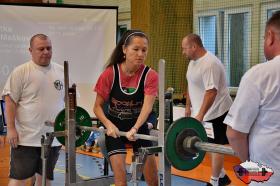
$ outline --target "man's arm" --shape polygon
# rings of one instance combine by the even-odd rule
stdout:
[[[15,123],[16,108],[16,104],[9,95],[6,95],[5,98],[5,102],[6,108],[5,110],[7,118],[7,140],[13,148],[16,148],[18,144],[18,134],[16,130]]]
[[[190,117],[191,115],[191,103],[188,90],[186,92],[186,102],[185,115],[186,117]]]
[[[217,89],[213,88],[213,89],[206,90],[204,96],[202,104],[200,108],[199,112],[195,118],[200,121],[203,121],[203,119],[205,115],[214,102],[215,99],[217,94]]]
[[[229,142],[233,149],[237,154],[241,161],[244,162],[249,159],[248,141],[248,135],[247,133],[243,133],[235,130],[231,127],[229,125],[227,128],[227,132],[226,132]]]

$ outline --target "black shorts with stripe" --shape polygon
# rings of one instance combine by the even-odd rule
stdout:
[[[213,124],[214,138],[215,139],[211,138],[208,137],[208,142],[216,144],[220,144],[222,145],[229,144],[228,140],[226,135],[227,125],[223,123],[224,120],[228,112],[226,112],[221,116],[212,120],[206,121]]]

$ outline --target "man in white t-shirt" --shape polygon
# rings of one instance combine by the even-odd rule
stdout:
[[[226,135],[226,126],[223,121],[232,103],[226,83],[225,70],[223,65],[217,57],[204,48],[200,37],[195,34],[190,34],[182,39],[182,47],[183,53],[187,58],[191,60],[189,64],[186,77],[188,82],[188,86],[186,104],[185,114],[187,117],[191,116],[195,118],[199,121],[205,123],[205,128],[207,122],[207,127],[209,132],[208,139],[209,142],[219,144],[229,144]],[[224,158],[222,154],[212,153],[212,175],[210,181],[207,185],[215,186],[222,185],[228,185],[231,181],[225,173],[224,167]]]
[[[230,143],[232,147],[242,161],[250,160],[270,168],[275,172],[268,181],[257,183],[259,182],[253,182],[249,185],[261,185],[272,186],[279,185],[280,181],[280,107],[280,12],[276,12],[267,22],[266,25],[264,41],[264,53],[268,62],[256,65],[247,72],[242,78],[235,100],[224,121],[228,125],[227,134]]]
[[[36,173],[36,179],[37,185],[41,185],[42,180],[41,145],[41,136],[49,132],[53,132],[53,128],[44,124],[45,120],[54,121],[56,116],[64,107],[64,78],[63,67],[55,63],[51,62],[52,52],[52,45],[49,37],[43,34],[37,34],[32,37],[30,41],[30,46],[29,51],[33,59],[15,68],[8,78],[2,94],[6,104],[7,134],[7,141],[11,146],[10,178],[9,182],[9,186],[14,186],[23,185],[29,177],[33,177]],[[51,185],[51,180],[53,180],[53,172],[59,153],[61,146],[56,139],[54,139],[47,165],[47,185]]]

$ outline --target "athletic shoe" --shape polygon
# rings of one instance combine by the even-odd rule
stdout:
[[[226,175],[222,178],[219,178],[219,186],[225,186],[230,184],[231,182],[230,178]]]

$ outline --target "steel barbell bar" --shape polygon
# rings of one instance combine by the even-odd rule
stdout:
[[[231,147],[223,145],[215,144],[206,142],[202,142],[200,138],[196,136],[191,136],[193,137],[186,137],[183,142],[183,147],[185,150],[193,153],[199,151],[197,150],[201,150],[207,152],[217,153],[230,155],[235,156],[237,155],[233,150]],[[196,151],[193,151],[195,147]]]
[[[206,152],[210,152],[217,153],[225,154],[235,156],[236,154],[231,147],[223,145],[209,143],[207,142],[203,142],[197,137],[191,137],[199,139],[199,141],[195,141],[192,145],[191,143],[190,146],[184,144],[189,144],[194,139],[187,137],[183,140],[185,141],[183,144],[185,149],[186,148],[195,148],[198,150],[202,150]],[[158,141],[158,137],[141,134],[134,134],[135,138],[138,139],[153,141]],[[81,130],[92,131],[100,132],[105,133],[107,132],[107,129],[94,127],[80,126],[78,126]],[[119,131],[119,135],[122,136],[126,136],[127,132]]]
[[[80,129],[80,130],[89,131],[94,131],[103,133],[107,133],[107,129],[94,127],[85,126],[81,126],[77,125],[76,127]],[[134,135],[135,139],[140,139],[152,141],[158,141],[158,137],[154,136],[152,136],[141,134],[137,134],[137,133]],[[66,135],[65,131],[57,131],[52,134],[56,137],[61,137]],[[119,131],[119,135],[125,137],[127,133],[128,132]],[[48,121],[46,121],[45,124],[47,126],[52,126],[52,123]]]
[[[196,150],[202,150],[206,152],[220,153],[223,154],[231,155],[235,156],[236,154],[231,147],[223,145],[214,144],[206,142],[202,142],[200,138],[196,136],[192,136],[194,137],[185,137],[183,144],[183,148],[187,149],[191,149],[196,148]],[[79,126],[75,126],[81,130],[88,131],[94,131],[103,133],[107,133],[107,129],[94,127],[85,126],[81,126],[77,125]],[[147,135],[141,134],[137,134],[137,133],[133,136],[135,136],[135,139],[140,139],[152,141],[158,141],[158,137],[154,136]],[[55,136],[58,137],[65,135],[66,134],[62,131],[58,132],[55,132]],[[119,131],[119,135],[122,136],[126,137],[127,132],[121,131]],[[46,125],[50,125],[47,121],[46,124]]]
[[[196,142],[194,145],[197,149],[202,150],[208,152],[218,153],[223,154],[235,156],[237,155],[233,150],[231,147],[223,145],[209,143],[207,142]]]
[[[141,134],[137,134],[137,133],[134,135],[136,139],[139,139],[153,141],[158,141],[158,137],[154,136],[152,136]],[[80,128],[82,130],[91,131],[95,131],[105,133],[107,133],[107,129],[94,127],[80,126],[77,127]],[[119,131],[119,135],[122,136],[126,136],[127,132]]]

